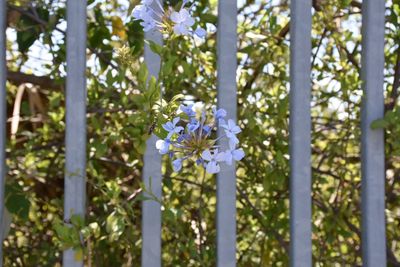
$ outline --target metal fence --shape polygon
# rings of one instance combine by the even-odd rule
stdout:
[[[385,0],[364,0],[362,4],[363,23],[362,30],[362,76],[364,93],[362,111],[362,248],[364,266],[386,266],[385,207],[385,190],[384,141],[383,130],[371,130],[370,125],[373,120],[383,117],[384,110],[383,88]],[[290,82],[290,161],[291,165],[290,186],[290,207],[291,235],[290,258],[291,266],[312,266],[312,252],[311,149],[311,116],[310,112],[311,90],[311,0],[292,0],[290,7],[291,11],[290,44],[291,49]],[[86,57],[86,0],[67,0],[67,74],[66,103],[66,155],[64,217],[67,223],[72,214],[85,214],[86,127],[86,83],[85,79]],[[233,0],[219,0],[218,34],[218,104],[232,115],[237,112],[236,101],[237,3]],[[235,166],[223,168],[217,181],[217,267],[231,267],[236,265],[236,193]],[[143,238],[142,255],[142,267],[161,267],[161,208],[159,202],[143,202],[142,234]],[[0,161],[0,215],[4,212],[4,185],[6,173],[5,155],[6,133],[6,49],[5,34],[6,0],[0,0]],[[152,189],[157,197],[161,197],[162,176],[161,171],[161,157],[154,148],[155,137],[151,137],[147,143],[148,147],[144,157],[144,166],[143,175],[145,184],[149,183],[148,177],[152,177]],[[146,47],[145,58],[150,74],[157,75],[160,59]],[[83,262],[76,262],[72,250],[66,250],[63,256],[63,263],[65,267],[83,266]],[[146,38],[162,43],[161,34],[149,33]],[[0,248],[1,261],[3,256]]]

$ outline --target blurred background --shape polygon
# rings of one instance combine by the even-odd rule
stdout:
[[[7,57],[8,79],[7,87],[8,133],[6,206],[12,218],[8,235],[4,241],[5,266],[61,266],[62,249],[77,242],[61,228],[63,213],[65,105],[64,88],[66,69],[65,41],[66,19],[66,0],[7,0]],[[139,266],[141,247],[141,180],[142,160],[149,124],[143,115],[141,103],[137,101],[138,89],[134,85],[137,78],[135,74],[143,61],[144,34],[138,21],[134,21],[130,13],[139,0],[88,0],[87,71],[88,95],[87,116],[88,120],[87,215],[85,223],[77,226],[82,235],[83,256],[88,266]],[[238,57],[237,83],[238,87],[238,121],[243,129],[240,140],[247,157],[238,163],[237,198],[238,266],[288,266],[289,228],[288,96],[289,84],[289,8],[287,0],[239,0]],[[316,266],[361,266],[360,227],[360,105],[361,0],[313,0],[312,106],[313,226],[313,261]],[[163,266],[215,266],[216,247],[215,212],[216,197],[215,178],[209,176],[203,183],[194,168],[186,168],[180,174],[173,173],[170,164],[164,164],[162,250]],[[399,95],[400,73],[400,0],[388,0],[386,5],[385,76],[386,117],[372,125],[386,129],[386,204],[388,260],[390,266],[400,266],[400,116]],[[180,38],[166,42],[172,54],[168,57],[171,71],[164,75],[165,98],[169,99],[182,92],[192,102],[216,104],[216,44],[217,0],[197,0],[194,14],[211,33],[205,41],[194,44],[191,40]],[[118,59],[117,50],[124,46],[130,46],[134,61],[128,69]],[[167,5],[180,5],[180,0],[169,0]]]

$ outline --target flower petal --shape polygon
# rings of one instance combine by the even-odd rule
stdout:
[[[204,150],[206,151],[203,151],[201,156],[204,160],[209,161],[211,161],[213,158],[210,151],[208,150]]]
[[[227,151],[225,154],[225,161],[227,165],[232,165],[232,159],[233,159],[231,151]]]
[[[220,168],[219,164],[215,161],[211,161],[207,164],[206,168],[206,171],[211,174],[214,174],[219,172],[220,170]]]
[[[232,157],[237,161],[239,161],[244,158],[245,154],[243,150],[244,149],[239,148],[241,149],[239,149],[232,151]]]
[[[199,37],[202,38],[204,38],[207,34],[206,30],[200,27],[198,27],[195,31],[194,33]]]
[[[235,134],[227,130],[225,130],[226,135],[228,139],[232,139],[233,140],[235,144],[239,143],[239,141]]]
[[[175,11],[173,12],[172,13],[170,17],[171,19],[174,23],[180,23],[180,18],[181,18],[179,13]]]
[[[174,172],[179,172],[182,168],[182,162],[183,160],[181,159],[177,159],[172,162]]]
[[[185,21],[189,16],[190,18],[190,15],[187,9],[183,8],[179,11],[180,19],[181,17],[182,21]]]
[[[229,149],[232,151],[236,149],[236,146],[237,144],[229,142]]]
[[[169,140],[158,140],[156,143],[156,147],[159,151],[159,153],[163,155],[168,153],[169,151],[170,144]]]
[[[176,133],[178,133],[184,130],[185,129],[181,126],[179,126],[175,128],[174,131]]]
[[[156,147],[157,149],[161,149],[161,148],[165,142],[164,140],[158,140],[156,143]]]
[[[220,162],[225,161],[227,154],[230,154],[229,151],[227,152],[221,152],[216,154],[215,156],[215,160],[218,162]]]
[[[229,138],[229,146],[232,147],[236,146],[239,142],[239,140],[235,137],[237,136],[233,136],[233,138]]]
[[[185,26],[190,27],[194,25],[195,21],[192,17],[190,17],[190,16],[186,18],[184,22]]]
[[[241,132],[241,130],[239,126],[234,126],[231,130],[232,133],[237,134]]]
[[[169,132],[173,130],[174,127],[172,123],[170,122],[168,122],[162,125],[163,129]]]
[[[236,126],[235,122],[231,119],[228,120],[228,125],[229,129],[231,129]]]
[[[192,117],[196,115],[196,114],[193,109],[193,105],[189,105],[187,106],[181,105],[180,108],[180,110],[190,117]]]
[[[187,125],[189,132],[193,132],[197,130],[199,128],[200,124],[197,120],[194,119]]]
[[[152,4],[153,0],[142,0],[143,5],[146,5],[147,6]]]
[[[176,125],[180,120],[179,116],[178,118],[177,116],[176,118],[174,118],[172,123],[174,127],[175,125],[176,127]]]

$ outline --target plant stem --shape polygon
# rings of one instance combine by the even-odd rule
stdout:
[[[204,185],[206,177],[206,171],[207,170],[203,169],[203,175],[201,181],[200,191],[199,200],[198,218],[199,238],[199,249],[200,257],[199,257],[202,262],[204,261],[203,259],[204,255],[203,244],[204,230],[202,226],[202,212],[201,212],[204,206],[203,197],[204,189]]]

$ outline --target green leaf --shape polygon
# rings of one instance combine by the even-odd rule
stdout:
[[[19,217],[24,220],[28,220],[29,213],[30,207],[30,201],[26,198],[26,194],[22,191],[22,188],[17,184],[10,185],[8,183],[5,187],[5,203],[6,207],[10,213]]]
[[[163,51],[163,47],[162,46],[158,44],[153,41],[149,40],[147,40],[149,44],[149,46],[152,52],[153,52],[161,56],[162,56]]]
[[[137,142],[134,147],[140,154],[144,154],[144,153],[146,149],[146,143],[144,142]]]
[[[172,103],[184,98],[184,95],[182,94],[178,94],[176,95],[171,99],[170,103]]]
[[[150,105],[150,109],[156,99],[157,100],[159,96],[159,90],[158,83],[157,79],[153,76],[152,76],[149,81],[147,90],[145,94],[151,106]]]
[[[82,216],[80,215],[75,214],[71,216],[71,223],[75,226],[79,228],[83,228],[84,226],[84,220]]]
[[[123,233],[125,229],[126,224],[122,216],[115,212],[113,212],[107,217],[106,222],[106,230],[110,235],[110,240],[114,241],[119,239],[119,238]]]
[[[35,30],[31,29],[31,30],[17,32],[17,42],[19,51],[23,53],[27,52],[29,49],[37,39],[38,39],[39,35]]]
[[[41,33],[44,27],[40,25],[29,17],[24,15],[22,15],[19,22],[19,27],[24,30],[17,32],[17,42],[19,51],[23,53],[27,52],[32,45],[33,45],[35,41],[39,39]],[[49,19],[49,12],[47,9],[36,7],[35,12],[40,19],[46,23]]]
[[[127,24],[128,32],[127,31],[129,45],[133,51],[131,52],[135,55],[142,53],[144,45],[144,34],[142,28],[139,21],[135,20],[136,21],[132,21]]]
[[[60,223],[55,223],[57,224],[54,224],[53,228],[56,232],[57,236],[63,241],[67,240],[69,237],[69,228],[64,225]]]
[[[168,75],[172,73],[174,64],[176,61],[177,57],[173,56],[170,56],[168,60],[162,65],[162,71],[164,75]]]
[[[372,130],[373,129],[374,130],[383,128],[387,128],[389,125],[389,123],[384,119],[379,119],[374,121],[373,121],[370,126]]]
[[[142,87],[141,89],[147,88],[146,87],[147,80],[148,76],[148,69],[146,64],[144,63],[143,62],[140,66],[138,73],[138,78],[139,86]]]

